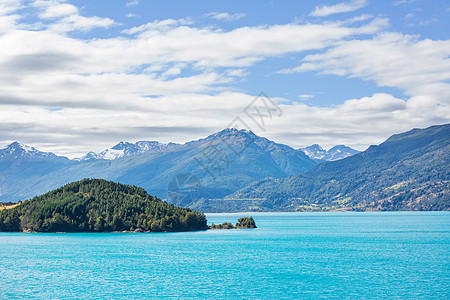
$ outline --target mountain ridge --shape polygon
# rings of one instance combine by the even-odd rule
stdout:
[[[59,156],[51,152],[44,152],[40,151],[33,147],[15,141],[2,149],[0,149],[0,159],[2,158],[14,156],[12,157],[17,158],[30,158],[53,159],[60,159],[64,160],[65,159],[69,160],[68,158],[63,156]]]
[[[173,201],[168,193],[169,183],[179,175],[191,174],[198,179],[203,197],[212,198],[225,196],[255,181],[269,176],[284,177],[305,171],[317,164],[303,153],[289,146],[277,143],[256,135],[250,131],[231,129],[224,129],[207,137],[182,144],[169,143],[164,145],[153,141],[146,149],[142,147],[128,152],[124,150],[132,148],[137,144],[123,142],[114,146],[115,150],[127,155],[122,155],[113,159],[102,159],[70,160],[66,158],[37,159],[33,158],[18,160],[14,157],[0,159],[0,201],[11,202],[27,199],[73,181],[80,180],[87,177],[118,181],[122,183],[141,186],[161,198]],[[178,204],[188,205],[186,198]],[[139,154],[140,149],[150,150]],[[138,146],[146,145],[142,142],[137,142]]]
[[[393,135],[379,145],[370,146],[367,150],[351,157],[336,161],[320,164],[303,174],[298,174],[284,178],[269,178],[253,183],[249,186],[227,197],[230,200],[240,198],[264,199],[257,204],[263,210],[369,210],[450,210],[450,124],[432,126],[424,129],[414,129],[404,133]],[[250,205],[255,205],[251,203],[238,209],[245,209]]]
[[[75,158],[74,160],[80,161],[97,160],[101,159],[108,160],[112,160],[128,156],[136,155],[154,151],[154,152],[158,152],[163,151],[172,145],[176,145],[173,143],[165,144],[154,141],[141,141],[134,143],[121,141],[113,147],[106,149],[99,153],[96,153],[92,151],[89,152],[85,155],[79,158]]]
[[[141,186],[151,193],[171,203],[207,212],[241,211],[248,210],[264,211],[321,210],[376,210],[447,209],[448,179],[450,125],[446,124],[393,135],[379,145],[370,146],[366,151],[343,159],[320,163],[308,157],[303,151],[257,136],[251,131],[226,129],[200,139],[181,144],[170,143],[165,146],[157,142],[150,144],[143,153],[129,153],[111,160],[101,159],[78,161],[39,152],[34,148],[17,143],[0,151],[0,201],[11,202],[27,199],[67,183],[89,177],[117,181],[125,184]],[[144,145],[143,142],[133,143],[120,142],[112,148],[118,151]],[[411,199],[418,200],[414,205]]]
[[[193,144],[199,143],[210,140],[214,138],[220,138],[229,133],[238,133],[245,134],[251,137],[250,140],[254,140],[262,147],[275,144],[279,147],[294,149],[293,147],[283,144],[268,140],[267,138],[255,135],[252,131],[244,129],[238,130],[234,128],[226,128],[218,132],[211,134],[207,137],[196,140],[189,141],[183,144],[171,142],[167,143],[161,143],[157,141],[144,141],[132,142],[122,141],[111,147],[99,152],[89,151],[83,156],[70,159],[68,157],[49,152],[42,152],[31,146],[26,145],[16,141],[0,149],[0,159],[3,155],[2,152],[11,147],[19,147],[41,154],[38,156],[57,157],[74,161],[110,160],[113,160],[125,157],[142,154],[150,152],[160,152],[187,147]],[[337,145],[331,148],[327,151],[317,144],[314,144],[308,147],[298,149],[309,157],[318,161],[335,160],[343,158],[361,152],[344,145]],[[317,146],[321,149],[318,151],[324,151],[326,157],[319,157],[307,153],[308,149],[313,149]],[[337,157],[333,157],[335,150],[347,149],[353,153],[348,155]],[[266,141],[261,143],[261,140]]]
[[[361,152],[345,145],[338,145],[334,146],[328,150],[322,148],[319,144],[314,144],[304,148],[299,148],[299,150],[304,152],[309,158],[319,161],[333,161],[345,158],[357,154]]]

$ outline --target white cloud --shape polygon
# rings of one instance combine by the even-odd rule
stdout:
[[[409,4],[414,2],[417,0],[397,0],[399,1],[394,1],[392,4],[395,6],[397,6],[405,4]]]
[[[162,77],[166,78],[167,77],[172,76],[176,76],[181,74],[182,73],[182,69],[187,65],[183,64],[178,64],[178,65],[171,67],[169,67],[164,73],[163,71]]]
[[[379,93],[380,94],[375,94],[371,97],[365,97],[358,99],[353,99],[345,101],[344,104],[340,105],[338,109],[340,113],[352,113],[365,112],[371,114],[375,114],[379,113],[390,112],[390,113],[399,111],[404,110],[407,104],[405,100],[398,99],[389,94]]]
[[[245,13],[241,13],[231,14],[224,12],[221,13],[217,12],[212,12],[204,15],[205,17],[209,17],[217,20],[230,21],[232,21],[240,19],[246,16],[246,14]]]
[[[335,5],[327,6],[328,5],[316,6],[315,10],[310,13],[311,16],[319,17],[323,17],[328,16],[334,14],[350,12],[357,10],[367,5],[367,0],[352,0],[354,1],[346,2],[342,2]]]
[[[326,146],[333,146],[328,142],[334,134],[337,142],[352,145],[352,138],[358,137],[360,150],[366,144],[378,142],[382,142],[388,135],[408,130],[414,127],[424,127],[434,124],[448,123],[450,119],[450,41],[435,41],[428,39],[421,40],[416,37],[397,33],[383,33],[371,39],[342,41],[322,54],[315,54],[306,56],[303,63],[298,67],[283,72],[300,72],[315,71],[325,74],[332,74],[340,76],[353,77],[376,81],[377,85],[398,88],[410,97],[406,100],[397,99],[388,94],[376,94],[371,97],[364,97],[360,99],[349,100],[335,108],[296,107],[299,111],[295,117],[301,119],[312,136],[315,129],[318,136],[322,136]],[[330,132],[318,132],[327,128],[332,128]],[[306,133],[301,133],[306,140],[310,136]],[[366,134],[357,134],[362,131]]]
[[[132,1],[128,1],[126,4],[127,7],[133,7],[138,5],[139,4],[139,0],[130,0]]]
[[[170,20],[155,21],[123,31],[128,34],[139,34],[138,38],[140,48],[137,50],[146,50],[147,57],[152,56],[160,61],[171,60],[186,62],[194,62],[196,66],[207,67],[247,67],[267,57],[308,50],[321,49],[340,39],[354,35],[375,33],[387,24],[383,19],[376,19],[359,27],[346,26],[342,23],[308,24],[300,25],[294,24],[248,27],[243,27],[226,32],[209,28],[199,28],[188,26],[191,21],[186,19]]]
[[[419,24],[417,25],[421,26],[425,26],[436,23],[439,21],[437,18],[431,18],[433,19],[423,20],[419,21]]]
[[[231,69],[227,71],[226,70],[226,74],[229,76],[236,77],[243,77],[249,74],[250,73],[245,70],[247,69]]]
[[[290,105],[280,105],[284,113],[282,118],[274,119],[270,125],[268,131],[262,134],[268,137],[298,148],[316,143],[328,148],[338,144],[346,144],[363,151],[368,145],[381,143],[392,134],[403,132],[417,127],[421,128],[436,124],[448,123],[450,115],[450,108],[446,106],[425,106],[416,107],[414,101],[399,99],[384,93],[379,93],[368,97],[348,100],[342,104],[335,107],[322,107],[312,106],[297,102]],[[290,130],[286,130],[288,124],[297,124]]]
[[[22,2],[19,0],[0,0],[0,15],[7,15],[18,10],[19,9],[23,7]]]
[[[77,31],[86,32],[99,27],[107,28],[115,24],[114,20],[107,18],[101,18],[96,16],[90,17],[86,17],[79,14],[78,8],[73,5],[65,3],[65,0],[35,0],[30,4],[40,10],[39,17],[40,18],[47,21],[54,21],[47,26],[49,29],[60,32],[66,32]],[[40,24],[41,28],[46,25]]]
[[[186,18],[176,20],[174,19],[156,20],[139,26],[124,30],[121,32],[123,33],[131,35],[148,31],[158,31],[163,32],[171,30],[180,26],[188,25],[192,25],[194,23],[191,19],[187,18]]]
[[[304,63],[297,67],[283,72],[293,72],[316,71],[326,74],[332,74],[341,76],[356,77],[368,80],[374,80],[380,86],[386,86],[398,88],[404,90],[406,94],[412,96],[426,95],[430,96],[426,101],[450,103],[450,86],[448,82],[450,78],[450,41],[436,41],[428,39],[420,40],[416,37],[397,33],[384,33],[371,39],[342,41],[335,47],[331,48],[324,53],[309,55],[304,58]],[[434,88],[429,88],[431,84]]]
[[[314,97],[314,95],[308,94],[302,94],[298,95],[299,98],[305,101],[310,99]]]
[[[379,85],[396,87],[405,91],[409,99],[398,99],[388,94],[380,94],[349,100],[335,107],[316,107],[281,98],[283,117],[273,120],[267,132],[260,132],[256,126],[252,129],[275,140],[297,146],[318,142],[326,146],[342,143],[361,147],[386,138],[388,134],[449,120],[448,58],[449,41],[421,40],[415,37],[394,33],[384,33],[373,36],[386,28],[387,20],[364,17],[347,21],[310,24],[286,24],[242,27],[227,31],[215,28],[199,28],[191,19],[159,20],[124,30],[122,35],[108,38],[86,39],[72,37],[66,32],[112,26],[115,21],[104,18],[83,16],[81,11],[69,7],[61,8],[62,1],[36,1],[36,15],[49,16],[31,30],[24,25],[17,10],[13,9],[0,13],[0,46],[0,146],[15,139],[41,149],[74,156],[83,154],[90,150],[102,150],[121,140],[133,141],[147,139],[182,142],[202,137],[229,124],[254,99],[254,95],[223,90],[231,83],[245,78],[249,72],[248,67],[269,58],[311,51],[300,66],[287,72],[311,71],[373,80]]]
[[[58,22],[50,26],[50,29],[60,32],[80,31],[85,32],[92,30],[93,28],[97,28],[101,27],[104,28],[108,28],[112,26],[115,22],[111,19],[107,18],[93,17],[86,17],[75,14],[73,14],[62,19]]]
[[[66,16],[76,14],[78,13],[78,9],[74,6],[69,4],[63,3],[64,4],[59,4],[52,6],[48,6],[45,10],[45,11],[40,14],[40,17],[45,19],[50,18],[54,18]]]
[[[21,16],[14,13],[19,9],[23,8],[22,4],[20,0],[0,0],[0,33],[8,32],[15,29],[17,26],[17,22],[20,20]]]

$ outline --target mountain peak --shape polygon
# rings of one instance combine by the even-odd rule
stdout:
[[[249,135],[256,136],[251,130],[245,129],[239,129],[233,127],[227,128],[226,128],[212,135],[218,135],[218,136],[230,134],[245,134]]]
[[[170,143],[169,145],[160,143],[156,141],[141,141],[134,143],[121,141],[117,144],[111,148],[107,149],[99,153],[92,152],[92,151],[88,153],[84,156],[76,160],[80,161],[97,160],[101,159],[108,160],[113,160],[124,157],[134,155],[141,154],[149,152],[160,152],[166,150],[169,146],[173,146],[178,144]]]
[[[125,148],[134,146],[134,144],[132,143],[121,141],[121,142],[112,147],[111,149],[116,150],[124,150]]]
[[[39,152],[39,151],[32,147],[19,142],[15,141],[1,150],[0,151],[3,155],[2,156],[15,153],[17,154],[22,153],[35,153]]]
[[[344,145],[338,145],[333,147],[327,151],[318,144],[313,144],[311,146],[299,149],[312,159],[320,160],[333,161],[345,158],[356,154],[360,152],[349,147]]]
[[[13,142],[9,145],[5,147],[19,147],[24,144],[21,143],[16,141]]]
[[[50,152],[42,152],[33,147],[24,144],[16,141],[2,149],[0,149],[0,158],[5,157],[19,158],[20,157],[28,158],[32,157],[43,158],[53,158],[58,157],[58,156]]]
[[[306,148],[309,148],[311,150],[321,151],[325,151],[324,147],[323,149],[319,144],[313,144],[310,146]]]
[[[20,149],[26,151],[36,151],[36,149],[32,147],[16,141],[6,147],[6,149]]]
[[[213,140],[217,138],[219,138],[222,140],[226,140],[231,139],[235,140],[237,138],[247,140],[253,140],[259,137],[250,130],[244,129],[230,128],[226,128],[222,130],[213,134],[209,135],[205,140]]]

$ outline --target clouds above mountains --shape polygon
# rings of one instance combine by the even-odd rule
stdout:
[[[440,122],[449,122],[450,40],[437,41],[389,31],[389,19],[366,16],[357,20],[296,22],[238,27],[226,30],[218,26],[200,26],[194,17],[156,20],[128,27],[110,18],[83,15],[83,10],[66,1],[0,1],[0,120],[1,130],[0,145],[16,140],[61,154],[76,156],[91,150],[101,150],[121,140],[153,139],[182,142],[205,135],[228,125],[256,96],[232,86],[235,82],[247,79],[253,67],[266,61],[293,55],[298,56],[293,65],[278,71],[287,75],[308,72],[315,76],[327,74],[373,81],[378,85],[398,88],[406,94],[405,100],[385,93],[377,93],[358,99],[351,99],[331,107],[317,107],[277,95],[271,95],[284,111],[283,118],[274,120],[267,132],[259,132],[257,127],[250,128],[277,141],[297,146],[318,142],[327,145],[344,143],[361,148],[381,140],[391,133]],[[312,15],[320,16],[352,10],[365,5],[366,1],[353,1],[334,7],[319,6]],[[100,38],[81,34],[118,26],[120,33]],[[244,16],[214,12],[209,16],[214,19],[232,21]]]
[[[450,40],[442,41],[436,41],[428,39],[421,40],[414,36],[397,33],[382,33],[372,38],[364,40],[358,39],[338,42],[335,46],[322,53],[307,55],[300,66],[281,71],[285,73],[315,71],[325,74],[360,78],[364,80],[373,80],[380,86],[386,86],[398,88],[404,91],[407,96],[418,97],[424,101],[424,105],[443,103],[449,104],[450,94],[450,87],[449,83],[450,77]]]

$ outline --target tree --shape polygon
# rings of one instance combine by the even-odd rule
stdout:
[[[94,226],[94,230],[98,232],[99,232],[103,231],[105,222],[104,223],[104,219],[100,216],[96,219]]]
[[[243,217],[238,219],[238,223],[236,223],[236,227],[243,228],[257,228],[254,219],[251,217]]]

